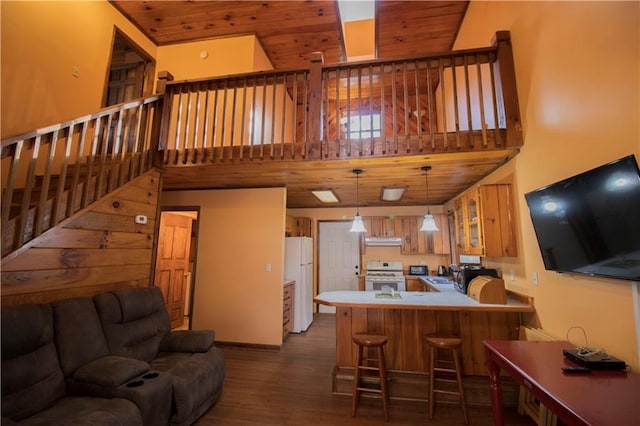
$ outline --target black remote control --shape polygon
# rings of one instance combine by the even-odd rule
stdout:
[[[592,371],[588,368],[584,367],[576,367],[565,366],[561,367],[561,369],[564,373],[569,374],[582,374],[591,372]]]

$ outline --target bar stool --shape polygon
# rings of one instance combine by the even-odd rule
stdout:
[[[387,342],[388,338],[384,335],[379,335],[362,333],[358,333],[353,336],[352,340],[358,347],[357,358],[354,370],[354,375],[352,405],[352,418],[356,415],[359,398],[361,392],[380,394],[382,399],[384,417],[385,421],[389,421],[388,410],[388,395],[387,388],[386,369],[384,353],[384,346]],[[378,371],[378,378],[374,383],[379,382],[380,389],[373,387],[367,386],[367,383],[361,383],[363,376],[360,371]],[[377,353],[377,367],[373,367],[369,365],[369,359],[363,359],[363,351],[365,347],[375,349]],[[371,379],[372,375],[366,375],[367,379]]]
[[[457,337],[448,337],[433,335],[426,335],[425,338],[426,343],[429,347],[430,366],[429,373],[429,418],[432,420],[435,402],[435,393],[455,395],[460,398],[465,424],[469,424],[469,421],[464,393],[459,355],[459,349],[462,343],[462,339]],[[454,369],[449,368],[437,367],[438,360],[436,355],[438,349],[452,350]],[[458,391],[442,389],[435,389],[434,385],[436,380],[445,383],[453,383],[457,382]],[[436,378],[436,373],[444,373],[445,378],[440,377]],[[451,374],[455,374],[456,380],[445,377]]]

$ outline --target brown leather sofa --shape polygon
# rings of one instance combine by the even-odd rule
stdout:
[[[191,424],[212,406],[221,394],[225,371],[225,362],[221,351],[214,347],[214,331],[170,331],[170,322],[160,290],[154,287],[143,287],[104,293],[92,298],[78,298],[40,305],[26,305],[2,308],[2,424],[62,424],[141,425]]]

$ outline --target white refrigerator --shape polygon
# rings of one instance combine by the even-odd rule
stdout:
[[[313,242],[312,238],[306,237],[287,237],[285,240],[285,281],[295,280],[295,285],[293,311],[293,321],[292,332],[297,333],[307,330],[313,320]]]

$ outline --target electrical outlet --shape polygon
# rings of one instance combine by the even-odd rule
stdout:
[[[538,273],[537,272],[533,272],[532,275],[532,281],[534,286],[537,286],[539,283],[538,277]]]

